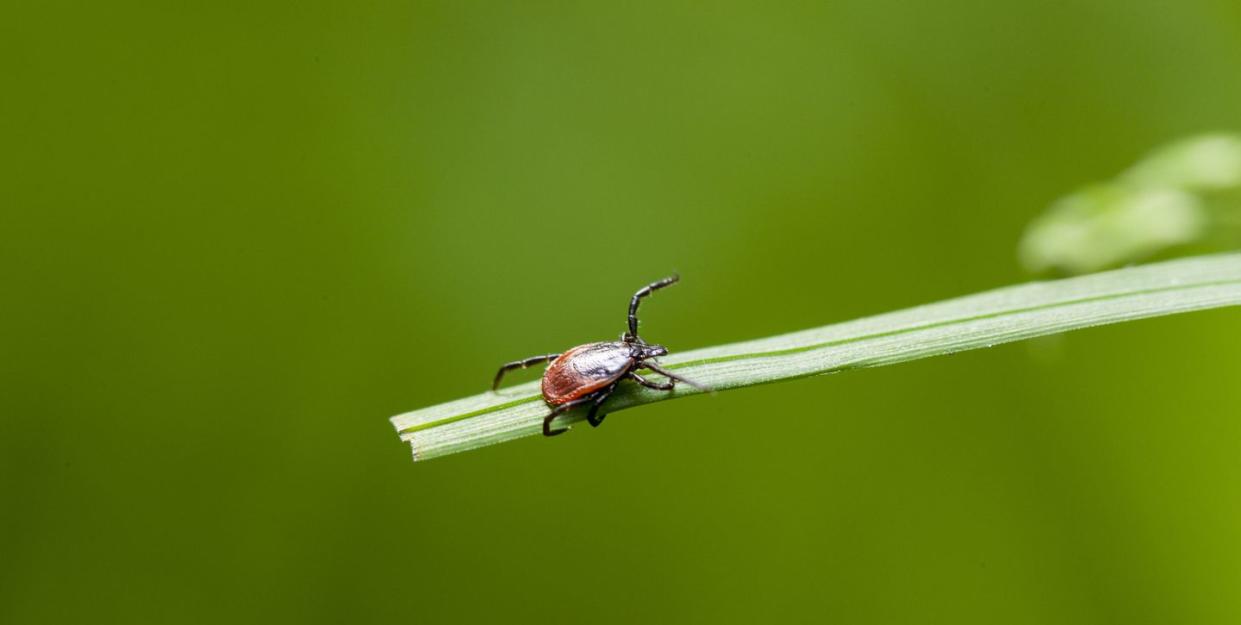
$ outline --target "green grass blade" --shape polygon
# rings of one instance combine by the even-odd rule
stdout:
[[[773,337],[677,353],[661,359],[664,365],[720,391],[856,368],[886,365],[1093,326],[1203,309],[1241,304],[1241,254],[1227,254],[1170,261],[1056,281],[1024,284],[866,318]],[[537,381],[413,411],[390,418],[403,440],[411,444],[415,460],[427,459],[539,433],[543,416],[549,411],[540,396]],[[624,383],[607,403],[608,414],[639,405],[698,394],[698,390],[682,385],[672,392],[660,392]],[[557,424],[582,420],[585,410],[578,410],[561,417]]]

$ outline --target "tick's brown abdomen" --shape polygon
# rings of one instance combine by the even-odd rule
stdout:
[[[634,362],[630,345],[622,342],[603,342],[582,345],[562,353],[547,368],[542,380],[542,392],[547,404],[558,405],[571,401],[598,390],[612,383],[629,371]]]

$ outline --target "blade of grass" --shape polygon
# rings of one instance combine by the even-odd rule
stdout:
[[[719,391],[858,368],[890,364],[983,347],[1092,326],[1203,309],[1241,304],[1241,253],[1182,259],[1055,281],[1024,284],[889,313],[773,337],[677,353],[662,359],[664,365]],[[410,442],[415,460],[427,459],[539,433],[543,416],[548,414],[536,381],[413,411],[390,418],[402,440]],[[701,393],[684,385],[668,393],[625,384],[608,400],[608,414],[643,404]],[[583,419],[584,409],[559,417],[565,425]]]

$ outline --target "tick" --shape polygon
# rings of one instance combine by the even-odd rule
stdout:
[[[551,360],[543,376],[541,387],[543,398],[552,409],[543,421],[543,434],[550,437],[568,431],[568,427],[552,429],[551,424],[557,416],[577,406],[592,404],[586,419],[592,427],[600,426],[606,415],[599,412],[601,406],[623,380],[628,379],[648,388],[666,391],[673,390],[677,382],[683,382],[700,390],[709,391],[707,387],[663,369],[654,359],[669,353],[664,346],[646,343],[639,335],[637,311],[641,301],[652,293],[677,282],[680,276],[674,275],[640,288],[630,300],[628,314],[628,331],[622,334],[619,341],[588,343],[563,352],[536,356],[504,364],[498,371],[493,381],[492,390],[496,390],[506,372]],[[650,381],[636,372],[643,369],[654,371],[666,377],[666,382]]]

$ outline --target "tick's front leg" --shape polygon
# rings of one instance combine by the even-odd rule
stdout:
[[[669,378],[669,382],[660,383],[651,381],[634,372],[630,372],[627,376],[643,386],[657,390],[669,391],[675,389],[675,379]]]
[[[641,368],[649,369],[663,375],[673,382],[682,382],[703,392],[713,392],[711,388],[699,383],[674,373],[647,361],[642,363]]]

